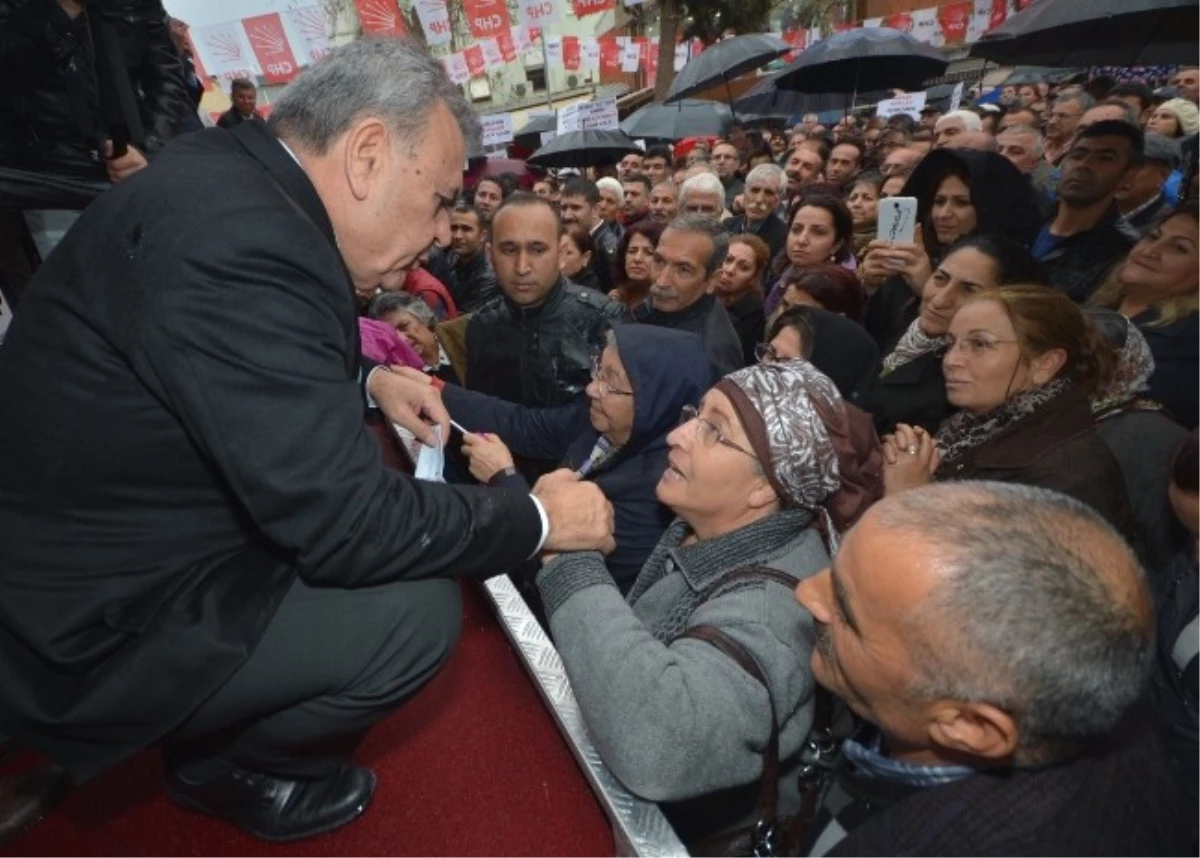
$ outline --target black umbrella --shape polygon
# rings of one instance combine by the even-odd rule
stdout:
[[[535,150],[542,145],[542,134],[555,131],[557,126],[557,116],[553,112],[536,116],[531,119],[518,131],[514,135],[513,143],[527,150]]]
[[[1053,83],[1058,83],[1068,79],[1078,74],[1086,74],[1087,69],[1063,68],[1041,66],[1019,65],[1001,82],[1001,86],[1017,86],[1035,84],[1044,82]]]
[[[795,115],[845,109],[847,96],[843,93],[808,93],[778,88],[777,81],[782,72],[778,71],[765,76],[732,105],[738,117],[773,118],[786,119]],[[869,105],[892,96],[890,90],[878,90],[869,92],[858,92],[856,102]]]
[[[1197,32],[1200,27],[1200,5],[1194,0],[1039,0],[982,37],[971,49],[971,55],[1007,64],[1019,62],[1033,65],[1060,66],[1193,64],[1197,61]]]
[[[544,168],[583,167],[612,164],[617,162],[627,154],[638,153],[642,151],[629,137],[619,130],[586,130],[571,132],[557,136],[527,159],[527,165]]]
[[[649,104],[639,109],[621,122],[620,128],[628,137],[667,140],[673,141],[696,136],[725,136],[733,122],[733,115],[729,106],[719,102],[694,99],[683,99],[673,104]]]
[[[893,88],[907,90],[919,90],[923,81],[944,74],[949,62],[938,49],[923,43],[901,31],[883,27],[865,27],[847,31],[822,40],[802,52],[798,58],[783,68],[776,81],[777,88],[816,93],[827,92],[846,93]]]
[[[664,101],[669,103],[702,92],[721,82],[725,82],[732,103],[732,93],[728,89],[728,81],[764,66],[795,48],[776,35],[763,33],[730,37],[708,48],[687,63],[675,78]]]

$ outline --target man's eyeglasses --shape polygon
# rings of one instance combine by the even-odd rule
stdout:
[[[772,343],[758,343],[755,347],[754,353],[757,361],[760,363],[771,363],[780,361],[782,359],[778,352]]]
[[[614,388],[605,374],[601,366],[601,356],[593,356],[592,363],[591,378],[597,385],[601,395],[634,396],[633,392]]]
[[[715,444],[720,444],[756,459],[758,458],[754,453],[729,440],[717,426],[707,419],[701,416],[695,406],[684,406],[681,412],[680,427],[696,420],[696,434],[703,446],[711,448]]]

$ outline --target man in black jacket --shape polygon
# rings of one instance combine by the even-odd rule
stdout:
[[[781,168],[773,164],[762,164],[750,171],[746,178],[743,194],[744,214],[729,219],[724,223],[731,234],[751,234],[760,237],[768,246],[772,261],[784,250],[788,230],[786,222],[777,213],[786,185],[786,178]],[[769,264],[763,271],[764,283],[771,268]]]
[[[712,370],[714,381],[743,366],[743,354],[739,337],[723,305],[708,289],[710,281],[724,262],[728,252],[729,236],[719,222],[706,216],[685,214],[674,219],[664,231],[655,252],[656,279],[647,302],[633,312],[636,321],[695,333],[702,339]]]
[[[872,725],[842,744],[841,760],[833,766],[804,855],[1140,855],[1193,854],[1195,815],[1185,811],[1151,722],[1139,708],[1154,656],[1154,606],[1143,573],[1129,547],[1093,509],[1055,492],[1011,483],[938,484],[892,495],[873,507],[846,537],[831,569],[799,584],[796,596],[816,620],[812,676]]]
[[[159,0],[0,0],[0,164],[118,182],[139,170],[170,139],[183,130],[191,108],[183,75],[183,66],[168,29],[167,16]],[[116,99],[132,107],[123,130],[113,127],[112,115],[101,106]],[[128,149],[113,158],[110,140],[115,135],[127,137]]]
[[[620,239],[619,235],[610,230],[599,214],[600,192],[595,183],[579,177],[573,177],[562,187],[560,194],[560,207],[562,220],[565,225],[577,225],[588,231],[595,245],[591,266],[596,275],[597,289],[606,294],[614,288],[613,268]]]
[[[461,611],[454,575],[490,576],[545,549],[611,548],[611,510],[594,487],[558,477],[539,486],[537,497],[419,483],[385,468],[363,418],[370,401],[425,441],[450,430],[436,391],[361,360],[354,297],[409,268],[435,240],[449,241],[449,209],[460,188],[468,138],[478,139],[478,121],[440,65],[404,40],[364,40],[340,47],[297,78],[277,100],[272,120],[180,137],[139,177],[100,195],[40,270],[0,353],[0,730],[85,779],[152,743],[164,742],[168,793],[181,805],[230,820],[262,838],[288,840],[330,830],[361,815],[374,792],[374,775],[350,760],[363,731],[397,707],[439,668],[455,642]],[[238,191],[212,194],[214,175]]]
[[[431,255],[429,271],[447,286],[460,314],[471,313],[481,308],[499,294],[499,286],[487,252],[488,236],[487,219],[482,211],[461,199],[451,214],[451,241],[449,249],[438,249]]]
[[[592,357],[604,349],[607,328],[625,315],[621,306],[592,290],[576,285],[559,275],[558,250],[563,224],[550,204],[534,195],[518,192],[505,201],[492,219],[490,253],[502,294],[476,313],[468,323],[466,339],[468,388],[530,407],[560,406],[579,396],[591,379]]]
[[[262,121],[256,111],[256,103],[257,91],[253,82],[248,79],[240,78],[232,81],[230,87],[231,107],[220,116],[217,121],[217,126],[227,130],[246,122]]]

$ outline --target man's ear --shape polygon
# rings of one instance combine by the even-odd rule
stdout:
[[[935,704],[928,727],[929,737],[935,745],[970,757],[998,761],[1011,759],[1018,749],[1020,741],[1019,730],[1013,717],[1005,711],[990,704],[972,702],[949,701]]]
[[[373,117],[367,117],[357,123],[347,132],[343,156],[347,181],[352,194],[357,201],[366,198],[372,186],[379,178],[390,155],[391,135],[383,122]]]

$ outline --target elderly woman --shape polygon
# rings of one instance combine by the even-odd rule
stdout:
[[[445,382],[459,384],[464,367],[454,366],[438,335],[438,322],[433,312],[424,301],[406,293],[395,293],[383,292],[374,297],[368,309],[369,316],[394,328],[403,340],[409,344],[425,364],[425,371]]]
[[[630,309],[636,308],[646,301],[654,279],[653,258],[664,228],[663,224],[655,220],[643,219],[627,226],[618,246],[612,267],[612,275],[615,288],[607,296]]]
[[[851,215],[854,228],[854,245],[855,255],[860,264],[866,254],[866,247],[876,238],[879,201],[881,197],[884,178],[879,172],[867,172],[857,175],[850,185],[846,195],[846,202]]]
[[[761,280],[770,260],[770,251],[765,241],[756,235],[736,234],[730,238],[726,259],[717,273],[712,289],[724,306],[742,345],[744,364],[753,364],[755,351],[765,325]]]
[[[557,408],[531,409],[451,385],[443,387],[443,402],[456,421],[472,431],[462,444],[473,477],[488,485],[529,490],[523,478],[515,469],[513,453],[533,459],[556,461],[599,485],[614,506],[616,550],[607,558],[607,567],[621,592],[626,592],[670,521],[670,514],[656,499],[655,487],[667,461],[666,435],[676,424],[681,408],[695,405],[711,381],[711,373],[701,340],[694,334],[646,325],[626,325],[614,327],[593,371],[593,379],[579,401]]]
[[[818,572],[829,560],[817,525],[828,511],[838,529],[855,520],[874,493],[844,490],[843,482],[859,483],[856,460],[844,454],[847,424],[845,406],[832,383],[805,361],[792,361],[740,369],[718,382],[667,438],[671,452],[657,488],[658,498],[678,515],[650,556],[626,599],[621,596],[598,553],[566,554],[548,561],[537,578],[555,641],[592,738],[603,761],[633,794],[662,804],[676,828],[698,854],[713,854],[695,842],[707,835],[754,823],[765,748],[776,724],[781,765],[780,813],[792,813],[797,808],[797,756],[813,722],[814,687],[808,665],[812,648],[811,616],[792,598],[794,583]],[[759,665],[766,687],[709,642],[715,634],[731,638]]]
[[[1107,446],[1093,430],[1092,397],[1109,383],[1116,365],[1116,356],[1081,310],[1062,292],[1039,286],[1006,286],[980,293],[961,305],[950,324],[943,365],[948,401],[959,410],[933,434],[901,423],[883,442],[888,462],[884,475],[888,494],[936,480],[997,480],[1056,490],[1090,505],[1132,542],[1136,534],[1121,469]]]
[[[1098,290],[1089,303],[1095,306],[1116,310],[1131,320],[1140,329],[1148,344],[1155,363],[1155,370],[1148,383],[1150,397],[1158,401],[1186,428],[1194,428],[1200,418],[1200,255],[1200,218],[1196,204],[1193,200],[1180,206],[1134,246],[1124,263],[1117,267],[1113,276]]]

